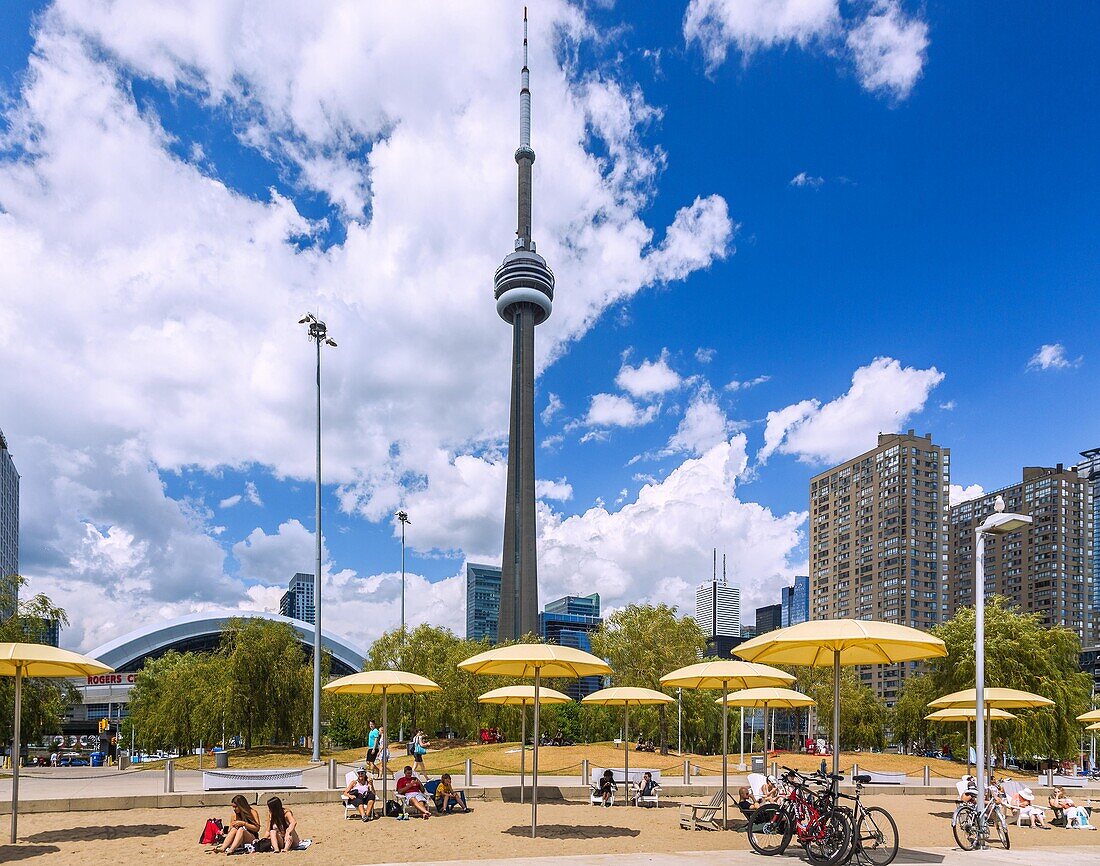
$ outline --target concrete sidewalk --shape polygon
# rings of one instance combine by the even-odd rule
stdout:
[[[711,851],[663,854],[595,854],[591,855],[477,860],[453,860],[425,862],[417,866],[553,866],[561,863],[565,866],[632,866],[643,863],[652,866],[712,866],[716,863],[744,866],[760,866],[763,858],[750,851]],[[1061,847],[1045,850],[1031,848],[1014,851],[993,849],[977,852],[966,852],[951,848],[900,849],[894,864],[928,864],[932,866],[994,866],[1094,866],[1098,862],[1096,847]],[[792,859],[788,856],[779,859],[778,864],[786,864]],[[395,862],[373,866],[399,866]]]

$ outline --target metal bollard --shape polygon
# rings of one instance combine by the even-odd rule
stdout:
[[[589,784],[589,759],[586,758],[581,761],[581,781],[582,785]]]
[[[468,788],[473,786],[472,759],[468,758],[465,761],[465,784]]]
[[[689,760],[683,760],[683,785],[691,785],[691,768]]]
[[[337,766],[335,757],[328,760],[328,785],[329,789],[336,789],[339,787],[337,781]]]
[[[778,777],[777,769],[778,771],[778,765],[776,761],[771,762],[771,768],[770,775],[775,778],[779,778]]]
[[[859,769],[858,764],[854,763],[851,772],[851,777],[854,785],[854,780],[855,776],[859,774]]]
[[[923,785],[928,788],[931,784],[931,773],[929,765],[925,765],[923,771]]]
[[[164,793],[174,793],[174,771],[175,769],[173,760],[167,760],[164,769]]]
[[[1048,787],[1054,787],[1054,770],[1053,766],[1049,766],[1047,773],[1048,777],[1047,784]]]

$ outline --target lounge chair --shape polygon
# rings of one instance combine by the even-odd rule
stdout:
[[[690,830],[703,829],[720,829],[720,814],[723,802],[723,792],[719,789],[707,804],[695,804],[681,803],[679,807],[679,823],[681,828]],[[730,794],[731,799],[736,809],[736,802]]]
[[[349,819],[358,818],[357,808],[351,803],[351,799],[342,792],[340,797],[344,810],[344,816],[345,820]],[[354,780],[357,778],[357,771],[353,770],[345,774],[345,789]]]
[[[592,782],[590,785],[590,805],[603,805],[604,803],[602,794],[598,783]],[[610,798],[610,805],[614,806],[617,789],[613,786]]]
[[[659,808],[659,803],[660,783],[654,778],[656,784],[652,794],[643,796],[639,793],[640,789],[640,783],[636,783],[632,781],[628,783],[628,788],[633,791],[629,795],[630,802],[639,807],[650,807]]]

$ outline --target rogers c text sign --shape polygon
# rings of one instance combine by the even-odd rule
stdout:
[[[117,685],[126,684],[132,685],[135,681],[136,675],[132,673],[128,674],[107,674],[86,676],[87,686]]]

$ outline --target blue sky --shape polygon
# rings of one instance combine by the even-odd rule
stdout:
[[[24,477],[23,571],[72,609],[90,595],[105,599],[97,612],[78,612],[68,642],[88,648],[126,629],[134,602],[163,618],[211,606],[271,606],[293,570],[312,570],[311,354],[293,322],[303,309],[320,309],[341,346],[326,356],[326,540],[336,627],[364,643],[392,624],[398,547],[388,514],[409,508],[415,618],[461,628],[461,564],[498,555],[509,334],[491,306],[491,270],[510,247],[520,5],[496,3],[441,12],[363,10],[335,25],[334,9],[266,17],[253,54],[233,18],[263,14],[251,3],[221,15],[169,14],[124,3],[83,8],[5,5],[0,30],[3,147],[0,151],[0,275],[44,351],[28,352],[20,334],[0,326],[0,359],[16,373],[0,385],[0,419]],[[555,316],[537,332],[543,359],[537,410],[556,396],[562,407],[539,425],[538,478],[561,483],[543,499],[542,596],[598,588],[610,605],[645,599],[686,605],[716,546],[725,551],[751,605],[769,603],[804,562],[808,477],[872,444],[876,431],[912,427],[953,449],[953,483],[993,488],[1016,481],[1023,465],[1068,462],[1098,441],[1096,330],[1088,313],[1097,282],[1099,95],[1090,38],[1100,24],[1095,4],[1065,3],[1039,17],[1023,5],[817,1],[815,18],[774,20],[777,4],[678,3],[540,7],[532,19],[536,239],[558,276]],[[660,390],[623,386],[645,361],[660,364]],[[876,50],[861,62],[859,34]]]

